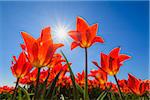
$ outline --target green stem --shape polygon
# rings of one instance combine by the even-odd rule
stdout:
[[[38,96],[38,88],[40,75],[40,69],[42,68],[38,68],[38,72],[37,76],[36,83],[35,91],[34,100],[36,100],[36,99]]]
[[[50,72],[50,68],[48,68],[48,74],[44,82],[44,85],[43,96],[45,99],[46,92],[46,88],[48,79],[50,75],[50,74],[49,70]]]
[[[117,79],[116,75],[114,75],[115,81],[116,81],[119,92],[119,93],[121,100],[123,100],[123,96],[119,85]]]
[[[84,92],[84,100],[88,100],[89,99],[88,94],[88,52],[86,47],[85,50],[85,82],[84,89],[85,87]]]
[[[14,93],[12,98],[14,98],[11,100],[15,100],[16,96],[17,87],[19,82],[19,78],[17,78],[16,85],[15,86]]]

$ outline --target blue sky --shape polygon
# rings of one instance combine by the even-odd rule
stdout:
[[[109,51],[115,47],[120,46],[122,48],[121,52],[132,56],[132,59],[125,62],[117,76],[121,79],[127,79],[127,74],[130,73],[141,79],[148,79],[149,61],[149,10],[148,2],[114,2],[116,1],[110,2],[64,2],[0,2],[0,85],[12,85],[15,79],[11,73],[10,67],[11,63],[12,56],[14,55],[18,56],[21,51],[19,44],[24,42],[23,41],[20,34],[21,31],[25,31],[29,33],[33,36],[37,38],[40,34],[41,29],[47,26],[51,26],[53,31],[55,29],[57,24],[62,25],[69,26],[69,29],[75,29],[75,25],[76,17],[80,16],[87,20],[90,25],[95,23],[99,23],[98,35],[103,37],[105,39],[105,43],[103,44],[98,43],[94,45],[88,49],[89,63],[89,70],[97,68],[90,62],[94,60],[99,62],[100,58],[99,56],[100,52],[109,53]],[[61,40],[66,45],[62,49],[66,55],[69,61],[73,63],[72,66],[74,73],[81,72],[84,68],[84,49],[77,48],[72,51],[70,49],[70,45],[72,40],[68,37],[66,37],[67,41]],[[109,81],[113,81],[113,77],[109,77]],[[55,38],[54,41],[57,42],[61,41]],[[54,35],[58,33],[53,33]],[[58,52],[61,50],[59,48]]]

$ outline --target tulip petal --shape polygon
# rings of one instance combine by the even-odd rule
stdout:
[[[44,41],[51,40],[52,42],[51,33],[51,28],[49,27],[47,27],[43,29],[41,33],[40,39],[42,40],[40,41]]]
[[[16,77],[17,77],[15,71],[14,66],[11,67],[12,74]]]
[[[54,44],[54,48],[57,49],[65,45],[61,43],[57,44]]]
[[[109,55],[113,58],[115,58],[119,56],[120,51],[120,47],[116,47],[118,48],[114,48],[114,49],[110,51]]]
[[[76,28],[77,32],[80,32],[81,34],[81,40],[83,45],[82,46],[82,47],[86,47],[88,41],[87,40],[87,34],[90,34],[88,33],[90,32],[87,33],[87,31],[89,27],[88,23],[82,18],[81,17],[77,17],[77,24],[76,22],[77,27],[76,25],[77,29]]]
[[[36,39],[35,39],[30,35],[25,32],[21,32],[21,34],[23,38],[27,49],[28,55],[30,57],[28,57],[31,62],[34,60],[34,55],[32,54],[34,50],[35,51],[37,52],[39,50],[35,50],[35,47],[33,51],[33,45],[34,47],[36,43]]]
[[[107,68],[109,66],[109,62],[108,55],[107,55],[103,53],[101,53],[100,57],[101,55],[100,59],[101,57],[101,64],[102,68]]]
[[[44,66],[46,66],[44,65],[49,62],[46,61],[48,61],[52,58],[54,51],[54,46],[50,40],[42,42],[41,42],[39,47],[38,58],[40,61],[40,63],[39,67]]]
[[[136,89],[139,87],[140,83],[138,79],[132,75],[130,74],[128,74],[128,86],[132,91],[132,92],[136,93],[140,90]]]
[[[13,60],[14,60],[16,64],[17,60],[16,56],[13,56]]]
[[[89,34],[87,34],[87,38],[88,42],[92,42],[92,41],[96,36],[96,35],[98,28],[98,24],[95,24],[89,27]]]
[[[80,33],[85,32],[86,28],[87,30],[88,28],[89,27],[87,22],[82,18],[81,17],[77,17],[76,26],[77,24],[76,28],[77,26],[77,31],[82,32]]]
[[[117,74],[119,71],[120,67],[120,63],[118,59],[114,59],[111,61],[109,61],[109,68],[111,70],[112,74],[113,75]],[[109,60],[112,58],[110,56],[110,59]]]
[[[22,69],[25,68],[24,65],[26,61],[26,57],[24,53],[22,52],[19,56],[17,63],[17,67],[16,70],[15,70],[17,75],[20,76],[22,72]]]
[[[142,82],[139,87],[140,95],[143,95],[145,93],[147,85],[148,86],[150,86],[146,83]]]
[[[71,46],[71,50],[72,50],[78,46],[79,46],[79,43],[78,43],[74,41],[75,42],[72,42]]]
[[[35,42],[32,47],[32,54],[29,55],[33,55],[33,60],[31,57],[30,60],[32,63],[35,59],[35,61],[38,60],[38,56],[39,50],[38,44]]]
[[[132,57],[125,54],[120,54],[119,57],[119,61],[122,62]]]
[[[81,33],[76,31],[69,31],[68,33],[70,37],[76,41],[81,41]]]
[[[33,44],[35,41],[36,43],[36,38],[35,40],[32,36],[25,32],[21,32],[21,34],[23,38],[26,45],[29,46]]]
[[[24,50],[25,51],[26,50],[26,46],[24,44],[20,44],[20,45],[23,51]]]
[[[92,61],[93,64],[99,68],[100,68],[100,67],[96,61]]]
[[[93,44],[97,42],[102,43],[104,43],[104,41],[102,37],[98,36],[97,36],[93,39],[92,44]]]

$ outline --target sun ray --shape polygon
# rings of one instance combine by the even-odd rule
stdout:
[[[62,42],[68,44],[69,44],[69,38],[68,33],[70,29],[70,25],[59,23],[58,23],[52,28],[53,30],[52,29],[53,33],[52,31],[54,40],[56,40],[58,42]]]

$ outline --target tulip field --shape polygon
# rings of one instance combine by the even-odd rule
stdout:
[[[83,64],[84,70],[79,73],[74,73],[72,69],[72,64],[66,56],[64,51],[59,52],[58,54],[57,50],[64,46],[65,48],[65,44],[59,43],[54,43],[51,28],[50,26],[42,29],[39,38],[32,37],[29,33],[23,31],[19,33],[22,37],[23,44],[20,44],[21,51],[18,57],[13,55],[10,68],[13,76],[17,79],[13,83],[15,87],[7,86],[0,86],[0,100],[150,100],[150,79],[144,80],[140,79],[132,74],[128,73],[128,78],[120,79],[117,76],[121,67],[123,66],[124,62],[131,60],[132,56],[126,54],[122,48],[118,47],[112,48],[108,54],[100,51],[98,57],[100,57],[100,61],[92,60],[91,62],[88,58],[88,52],[90,47],[97,43],[104,44],[105,40],[100,36],[97,35],[98,23],[91,25],[83,18],[78,16],[76,18],[76,29],[71,30],[66,34],[72,39],[72,43],[70,43],[70,48],[72,51],[78,47],[83,49],[84,55],[80,55],[84,60]],[[93,66],[97,67],[97,69],[89,70],[88,65],[89,62],[93,63]],[[108,81],[108,76],[113,77],[115,81],[113,82]],[[120,53],[120,51],[125,53]]]

